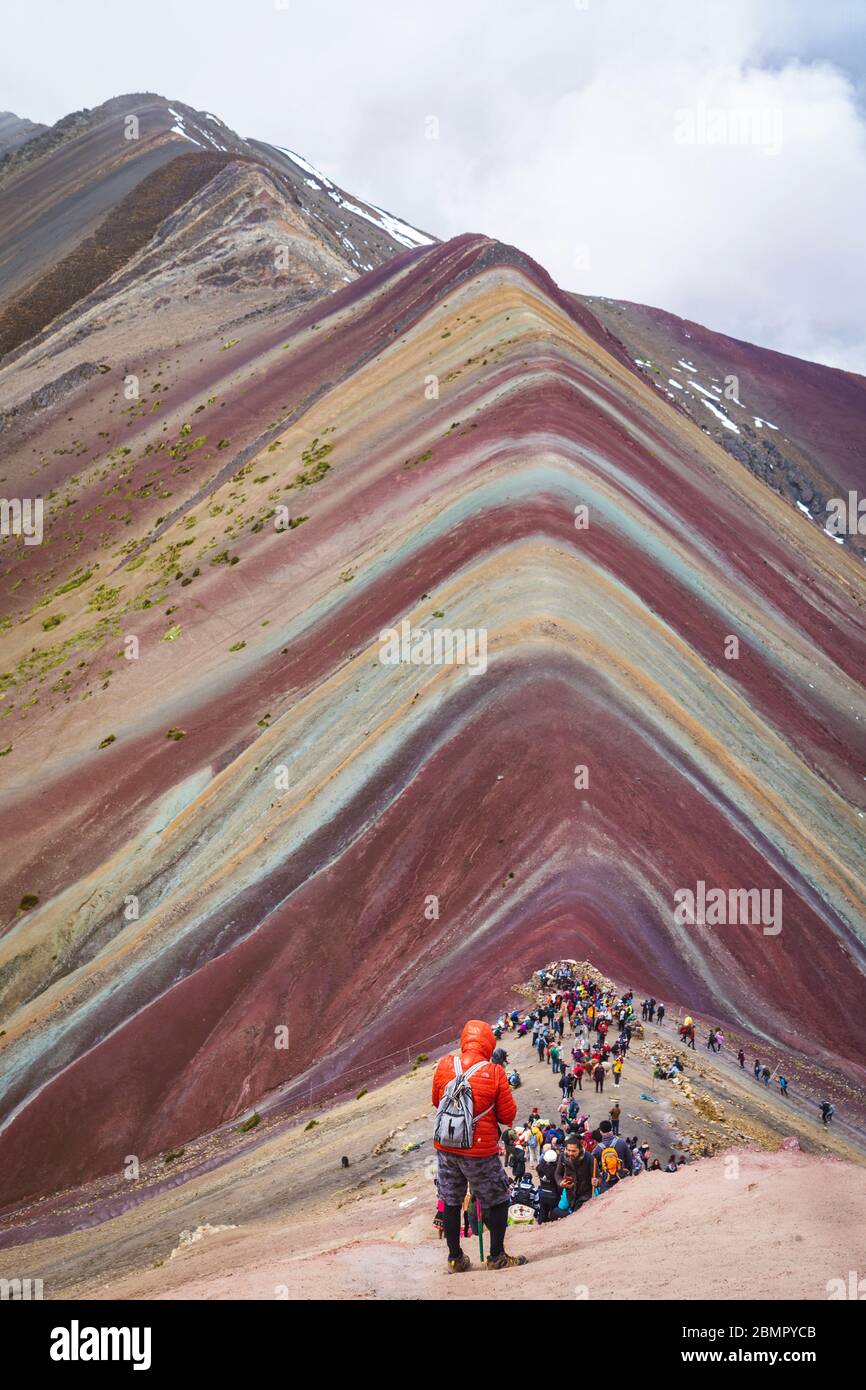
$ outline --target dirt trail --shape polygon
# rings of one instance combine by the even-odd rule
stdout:
[[[444,1276],[445,1251],[433,1228],[431,1063],[315,1118],[276,1129],[256,1146],[210,1170],[174,1173],[176,1186],[153,1193],[111,1219],[92,1226],[84,1196],[78,1208],[80,1229],[0,1251],[0,1277],[43,1277],[46,1297],[133,1298],[490,1297],[493,1279],[497,1297],[538,1297],[538,1279],[519,1273]],[[638,1136],[664,1164],[671,1152],[710,1150],[714,1157],[697,1158],[675,1175],[654,1172],[629,1181],[576,1216],[543,1229],[514,1230],[509,1243],[543,1264],[543,1296],[598,1297],[826,1297],[825,1283],[862,1266],[862,1242],[856,1235],[866,1220],[865,1156],[843,1135],[822,1129],[804,1108],[781,1101],[723,1059],[686,1052],[686,1083],[680,1088],[652,1078],[650,1050],[670,1051],[676,1034],[668,1028],[633,1043],[619,1089],[608,1080],[602,1097],[587,1082],[578,1097],[596,1126],[620,1100],[622,1134]],[[534,1104],[553,1117],[560,1099],[556,1078],[525,1041],[509,1035],[502,1041],[525,1081],[517,1093],[521,1119]],[[639,1241],[646,1287],[637,1287],[633,1263],[621,1256]],[[193,1244],[182,1244],[181,1235],[207,1226],[231,1228],[205,1232]],[[779,1152],[783,1137],[797,1136],[804,1152]],[[797,1256],[801,1240],[810,1258]]]
[[[725,1157],[706,1159],[673,1175],[652,1173],[624,1183],[571,1218],[543,1227],[512,1229],[506,1242],[513,1253],[525,1253],[532,1263],[521,1269],[494,1273],[479,1267],[476,1243],[467,1244],[474,1269],[458,1277],[447,1273],[444,1246],[431,1236],[430,1184],[418,1173],[402,1188],[340,1210],[209,1236],[162,1267],[114,1282],[97,1297],[120,1298],[401,1299],[674,1298],[827,1298],[829,1282],[862,1267],[862,1242],[855,1233],[866,1221],[866,1190],[861,1171],[840,1161],[798,1154],[742,1153],[735,1178]]]

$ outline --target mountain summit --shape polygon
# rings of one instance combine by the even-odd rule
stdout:
[[[123,309],[116,299],[107,317],[133,320],[158,308],[168,322],[177,318],[177,337],[190,330],[189,306],[213,320],[278,305],[285,309],[372,270],[406,247],[430,244],[433,238],[338,187],[301,156],[260,141],[242,139],[216,116],[149,93],[117,97],[96,108],[77,112],[32,135],[0,158],[0,355],[37,336],[99,287],[101,303],[112,293],[105,285],[123,278]]]

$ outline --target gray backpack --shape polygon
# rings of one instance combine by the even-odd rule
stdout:
[[[450,1148],[468,1150],[472,1148],[476,1121],[494,1109],[492,1105],[477,1118],[474,1114],[474,1101],[470,1083],[471,1077],[487,1063],[481,1060],[464,1072],[460,1055],[454,1054],[455,1076],[447,1085],[437,1108],[433,1140]]]

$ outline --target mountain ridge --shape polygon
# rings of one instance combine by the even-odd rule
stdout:
[[[859,1003],[866,952],[863,851],[866,594],[862,562],[700,426],[735,407],[700,405],[722,363],[710,332],[695,346],[688,408],[656,384],[655,356],[673,373],[676,328],[664,322],[645,357],[647,327],[568,294],[527,254],[480,233],[404,247],[400,222],[347,195],[295,154],[264,162],[213,116],[144,95],[45,139],[0,190],[0,270],[18,231],[31,229],[10,283],[39,284],[46,259],[72,253],[126,198],[185,159],[219,164],[99,281],[0,361],[2,483],[8,494],[45,500],[42,543],[0,540],[3,645],[0,826],[12,850],[0,870],[0,977],[5,1085],[0,1121],[4,1203],[119,1172],[126,1153],[148,1158],[229,1123],[278,1090],[288,1105],[367,1059],[454,1029],[455,1018],[497,1007],[512,976],[556,954],[605,959],[616,976],[866,1082]],[[696,883],[785,893],[785,930],[771,938],[754,922],[686,927],[674,918],[674,891]],[[407,620],[415,631],[485,631],[485,672],[457,662],[384,664],[380,635]],[[833,482],[834,456],[803,434],[791,464]],[[144,147],[120,145],[127,116],[138,116]],[[741,410],[768,409],[743,375]],[[779,417],[780,452],[795,428]]]
[[[854,561],[673,409],[530,258],[477,235],[410,251],[284,319],[252,318],[234,345],[211,335],[197,350],[138,359],[143,396],[125,406],[114,371],[90,378],[54,421],[49,410],[31,441],[56,494],[43,543],[17,561],[4,693],[10,731],[2,825],[18,849],[0,884],[8,928],[0,943],[8,1082],[0,1142],[7,1191],[16,1197],[111,1171],[121,1151],[149,1155],[227,1121],[276,1086],[300,1087],[446,1025],[456,1011],[491,1005],[509,971],[544,953],[595,954],[601,941],[618,975],[761,1030],[787,1047],[814,1028],[825,1064],[845,1053],[854,1074],[866,1077],[866,1057],[851,1049],[862,965],[857,743],[864,630]],[[669,885],[699,880],[785,887],[787,927],[779,946],[752,932],[699,933],[687,950],[673,924]],[[376,657],[377,634],[404,618],[426,627],[438,613],[456,627],[489,629],[489,668],[482,681],[462,669],[385,668]],[[594,790],[575,796],[572,770],[586,748]],[[723,637],[734,628],[746,651],[739,668],[725,662]],[[288,1058],[267,1043],[280,1022],[295,1039]],[[35,776],[33,752],[49,738],[59,753]],[[430,921],[416,883],[449,907]],[[574,504],[588,504],[595,521],[576,531]],[[122,658],[129,632],[143,653],[138,663]],[[281,505],[298,528],[274,525]],[[299,1021],[316,1010],[315,1038]],[[130,892],[140,916],[123,917]]]

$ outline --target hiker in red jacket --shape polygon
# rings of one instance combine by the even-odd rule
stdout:
[[[504,1069],[490,1060],[497,1042],[488,1023],[472,1019],[462,1029],[459,1059],[461,1073],[472,1072],[466,1081],[472,1093],[473,1126],[468,1136],[459,1105],[449,1106],[446,1115],[440,1106],[448,1086],[458,1076],[454,1055],[443,1056],[435,1070],[432,1089],[432,1104],[439,1108],[435,1146],[438,1151],[437,1189],[444,1204],[444,1233],[448,1243],[449,1269],[456,1274],[470,1269],[470,1260],[460,1246],[460,1211],[468,1187],[480,1203],[490,1235],[490,1251],[486,1268],[495,1270],[526,1264],[525,1256],[508,1256],[504,1249],[511,1185],[498,1157],[499,1127],[512,1125],[518,1111]],[[463,1147],[447,1145],[442,1136],[461,1132],[472,1141]]]

